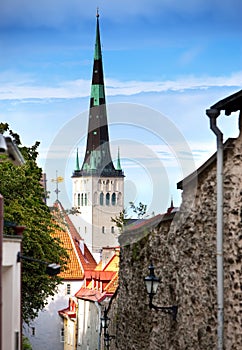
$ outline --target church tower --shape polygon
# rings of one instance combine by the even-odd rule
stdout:
[[[71,217],[88,247],[94,253],[100,253],[102,247],[112,247],[118,245],[118,230],[115,224],[111,221],[111,217],[118,216],[123,209],[124,189],[124,175],[120,164],[119,151],[117,159],[117,166],[115,167],[112,160],[110,150],[108,125],[105,96],[104,80],[99,23],[99,15],[97,12],[96,35],[92,80],[90,102],[88,128],[85,157],[81,167],[79,161],[78,149],[76,156],[76,165],[72,176],[73,184],[73,207],[79,210],[80,214]]]

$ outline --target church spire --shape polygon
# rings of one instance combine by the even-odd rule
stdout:
[[[103,71],[102,57],[101,46],[100,34],[99,23],[99,14],[97,9],[97,16],[96,14],[97,19],[96,28],[96,38],[95,43],[94,60],[93,69],[92,82],[91,91],[90,108],[96,106],[105,104],[104,78]]]
[[[104,77],[103,70],[102,55],[99,24],[99,13],[97,9],[96,22],[96,34],[94,56],[91,91],[90,102],[89,116],[88,131],[86,147],[86,151],[82,167],[81,167],[80,171],[75,171],[73,176],[91,175],[108,176],[120,176],[122,171],[116,170],[113,164],[110,151],[108,126],[107,117],[105,95]]]

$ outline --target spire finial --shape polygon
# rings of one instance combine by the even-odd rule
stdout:
[[[97,7],[96,17],[99,18],[99,7]]]
[[[170,206],[167,210],[167,214],[171,214],[174,208],[173,200],[173,196],[171,196],[171,201]]]
[[[171,205],[170,205],[173,209],[174,207],[173,200],[173,196],[171,196]]]
[[[56,194],[56,201],[58,201],[58,195],[60,191],[58,187],[58,183],[63,182],[64,180],[64,178],[60,176],[58,176],[58,172],[56,169],[56,177],[55,179],[51,179],[51,181],[56,183],[56,189],[54,191]]]

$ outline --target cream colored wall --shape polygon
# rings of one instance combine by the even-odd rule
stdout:
[[[78,319],[77,342],[77,350],[98,350],[99,335],[100,327],[100,322],[99,311],[94,302],[86,301],[78,299]]]
[[[84,178],[73,178],[73,201],[72,206],[78,210],[79,214],[70,215],[70,218],[79,233],[84,240],[88,248],[92,250],[93,243],[92,226],[92,196],[90,195],[92,192],[92,183],[91,178]],[[87,194],[87,205],[78,205],[78,194],[83,194]]]
[[[64,319],[64,329],[65,337],[64,346],[64,350],[75,350],[76,348],[76,321],[71,320],[68,318],[69,319]]]
[[[76,281],[66,280],[61,284],[59,285],[56,294],[52,297],[48,297],[48,303],[45,308],[38,313],[38,317],[31,322],[29,326],[24,325],[24,333],[29,339],[34,350],[40,350],[49,349],[51,343],[51,349],[58,350],[63,350],[65,342],[61,342],[61,330],[64,326],[63,318],[59,316],[58,311],[65,309],[68,305],[70,296],[74,296],[77,291],[82,287],[84,281]],[[67,294],[67,285],[70,284],[70,294]],[[32,334],[33,327],[35,330],[35,335]],[[65,331],[65,335],[67,334]]]
[[[3,330],[2,349],[11,350],[17,349],[16,344],[18,338],[18,348],[20,348],[21,328],[21,264],[17,262],[17,254],[21,248],[21,239],[16,237],[3,237],[3,271],[2,282],[3,312],[2,319]]]
[[[73,178],[73,207],[77,208],[81,213],[76,215],[71,215],[71,219],[79,233],[84,239],[89,249],[94,253],[99,253],[103,246],[118,246],[118,237],[119,233],[115,223],[111,222],[111,217],[118,216],[123,209],[124,205],[124,177],[99,177],[92,177],[87,177]],[[79,205],[78,200],[78,193],[81,199],[82,193],[87,195],[87,205]],[[116,205],[111,205],[111,197],[114,192],[116,196]],[[104,205],[100,205],[100,195],[102,192],[104,196]],[[110,195],[110,205],[106,205],[106,196],[108,192]],[[80,198],[80,204],[82,202]]]

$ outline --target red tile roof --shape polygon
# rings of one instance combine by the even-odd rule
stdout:
[[[60,277],[66,280],[75,280],[84,279],[85,272],[90,270],[94,270],[97,266],[96,262],[91,253],[87,247],[85,243],[83,243],[83,249],[81,249],[80,243],[82,239],[59,201],[55,201],[54,207],[58,210],[58,214],[61,214],[61,217],[64,222],[61,223],[56,212],[52,213],[54,218],[63,229],[56,230],[53,236],[60,239],[63,246],[67,251],[69,255],[69,259],[67,263],[67,268],[60,273]]]
[[[82,238],[76,229],[74,225],[69,217],[66,213],[63,207],[59,201],[59,206],[61,210],[64,214],[64,218],[68,226],[68,229],[75,243],[76,247],[78,247],[77,252],[78,250],[79,257],[81,261],[83,267],[85,271],[88,270],[92,270],[96,268],[97,264],[93,256],[87,247],[85,243],[84,244],[84,254],[82,254],[80,246],[80,241],[84,240]]]
[[[111,258],[102,271],[101,268],[101,264],[97,265],[99,267],[92,271],[85,271],[85,288],[84,286],[74,295],[78,298],[93,301],[99,301],[103,300],[106,296],[110,296],[114,294],[118,286],[118,281],[119,259],[119,249],[117,249],[115,255],[111,257]]]
[[[58,311],[59,315],[66,318],[68,317],[74,319],[76,318],[77,302],[72,298],[70,298],[69,301],[69,306],[66,308]]]
[[[119,250],[116,250],[116,254],[112,257],[106,265],[103,270],[106,271],[111,271],[115,272],[119,271]]]
[[[93,270],[95,271],[86,271],[85,275],[86,279],[90,280],[94,279],[100,281],[110,281],[114,275],[116,273],[113,271],[97,271]]]
[[[75,295],[77,298],[92,301],[101,301],[105,295],[106,294],[105,292],[103,293],[98,290],[97,290],[86,288],[81,288]]]
[[[107,285],[105,288],[105,292],[110,295],[110,294],[113,295],[116,291],[118,287],[118,272],[116,272],[112,279]]]

